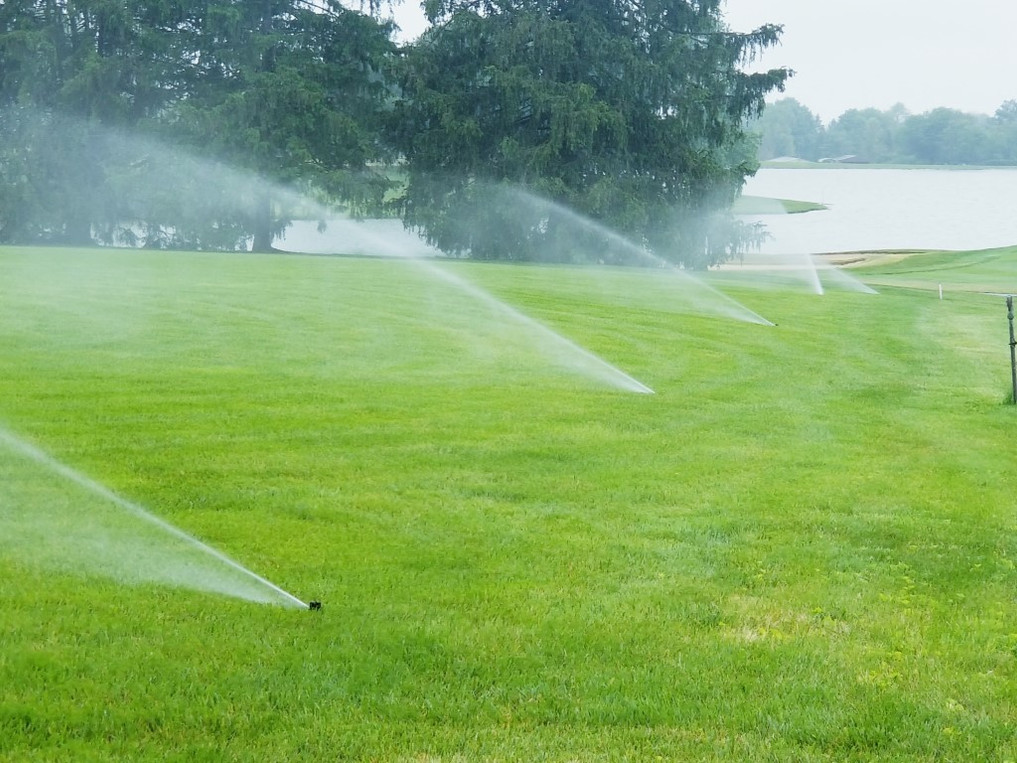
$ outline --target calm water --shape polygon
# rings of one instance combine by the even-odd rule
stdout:
[[[746,183],[745,195],[818,202],[828,205],[828,210],[791,215],[765,215],[746,218],[764,223],[772,237],[761,250],[765,254],[797,254],[890,249],[979,249],[1017,244],[1017,169],[961,170],[834,168],[762,169]],[[334,220],[324,232],[317,231],[315,223],[297,222],[287,231],[284,239],[274,244],[283,250],[310,252],[341,252],[403,256],[417,256],[438,254],[417,237],[404,231],[398,220],[376,220],[361,222]]]
[[[760,251],[767,254],[791,254],[890,249],[981,249],[1017,244],[1017,169],[960,170],[912,169],[819,168],[811,169],[762,169],[746,182],[745,195],[819,202],[829,206],[828,210],[802,214],[753,216],[747,219],[763,221],[772,237]]]

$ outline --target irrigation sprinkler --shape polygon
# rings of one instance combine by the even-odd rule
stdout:
[[[308,603],[308,609],[312,611],[322,611],[322,602],[317,600],[313,600]]]
[[[1006,298],[1007,312],[1009,327],[1009,341],[1011,361],[1012,383],[1012,403],[1017,405],[1017,340],[1015,340],[1014,323],[1014,296],[1009,294]]]

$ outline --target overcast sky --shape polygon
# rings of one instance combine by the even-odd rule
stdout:
[[[781,97],[794,97],[827,123],[849,109],[873,107],[884,110],[900,102],[912,113],[922,113],[941,106],[968,112],[991,114],[1005,101],[1017,98],[1017,2],[1012,0],[751,0],[726,0],[725,16],[731,29],[745,32],[767,22],[785,25],[781,44],[765,54],[755,67],[787,66],[796,72]],[[394,13],[406,39],[412,39],[425,27],[416,0],[406,0]]]
[[[874,107],[884,110],[900,102],[912,113],[922,113],[938,107],[991,114],[1006,100],[1017,99],[1017,3],[1012,0],[773,0],[726,0],[726,18],[731,29],[743,32],[767,22],[785,25],[781,45],[768,52],[761,62],[765,67],[786,66],[796,71],[783,96],[796,99],[828,122],[850,108]]]

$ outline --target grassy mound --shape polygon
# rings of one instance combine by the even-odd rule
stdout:
[[[938,251],[925,253],[910,253],[905,256],[875,258],[860,271],[868,281],[874,283],[900,285],[918,289],[937,289],[942,284],[945,291],[1013,293],[1017,290],[1017,257],[1013,248],[999,248],[969,252]]]
[[[446,263],[445,267],[654,388],[655,395],[630,394],[587,377],[558,346],[548,346],[527,326],[409,262],[339,258],[0,249],[0,427],[229,555],[302,599],[321,598],[322,613],[292,610],[197,590],[184,579],[130,574],[151,556],[123,527],[107,529],[102,499],[0,445],[0,759],[417,760],[1012,759],[1017,655],[1017,541],[1014,530],[1013,407],[1003,404],[1010,383],[1005,318],[997,300],[959,289],[943,300],[925,290],[886,285],[879,294],[723,288],[778,326],[748,324],[697,312],[682,290],[653,271]],[[1003,284],[1017,256],[1011,251],[922,259],[921,280]],[[885,284],[917,280],[901,263],[871,273]]]
[[[743,195],[738,197],[732,207],[732,213],[743,215],[795,214],[828,209],[826,205],[814,202]]]

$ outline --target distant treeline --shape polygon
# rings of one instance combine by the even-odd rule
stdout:
[[[874,108],[848,110],[825,127],[819,118],[797,100],[788,98],[767,106],[761,117],[749,123],[749,130],[760,135],[759,160],[790,156],[815,161],[825,158],[852,157],[852,161],[880,163],[924,164],[1017,165],[1017,100],[1006,100],[992,116],[968,113],[948,108],[938,108],[922,114],[910,114],[901,104],[883,112]]]

